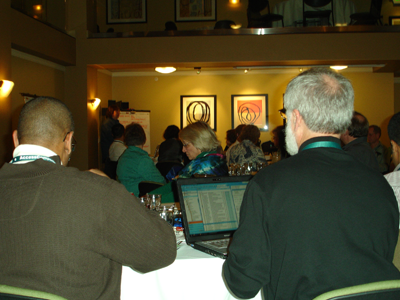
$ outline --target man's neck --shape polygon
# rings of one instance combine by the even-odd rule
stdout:
[[[357,139],[356,137],[353,137],[349,135],[345,143],[345,145],[346,145],[353,141]]]
[[[377,147],[379,145],[380,141],[378,139],[376,142],[372,143],[370,143],[371,148],[373,149]]]
[[[34,157],[36,156],[41,157],[49,157],[58,156],[55,152],[48,148],[39,145],[29,144],[19,144],[14,150],[13,154],[13,158],[21,157],[25,156]],[[35,159],[28,160],[30,159],[26,159],[24,160],[18,161],[18,163],[26,163],[31,161]]]
[[[301,140],[300,142],[300,146],[305,142],[310,139],[318,137],[329,137],[340,138],[340,134],[326,133],[321,133],[310,131],[308,131]]]

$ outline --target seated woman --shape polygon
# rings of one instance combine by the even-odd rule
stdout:
[[[125,143],[128,147],[119,159],[117,170],[118,179],[126,188],[130,192],[139,197],[139,190],[138,186],[141,181],[151,181],[161,183],[165,183],[164,177],[160,173],[155,166],[152,160],[149,156],[147,152],[142,149],[146,141],[146,136],[141,124],[133,123],[126,127],[125,134]]]
[[[171,168],[175,167],[179,171],[183,167],[182,160],[182,142],[178,139],[179,131],[180,131],[178,127],[174,125],[169,125],[166,129],[163,135],[165,141],[160,144],[159,149],[158,163],[156,165],[157,168],[164,177],[167,175]]]
[[[259,163],[267,163],[261,148],[256,146],[260,136],[260,132],[257,126],[252,125],[248,125],[243,128],[241,133],[238,138],[241,143],[232,147],[230,153],[229,165],[233,163],[237,164],[252,163],[254,164]]]
[[[228,150],[230,146],[236,142],[237,137],[236,133],[234,129],[231,129],[226,132],[226,147],[224,149],[224,154]]]
[[[217,153],[217,149],[220,148],[220,144],[214,132],[209,125],[203,122],[197,122],[189,125],[180,131],[179,136],[183,144],[183,148],[182,150],[187,156],[192,161],[180,171],[178,175],[181,178],[189,178],[196,174],[203,175],[210,175],[219,176],[228,175],[228,170],[223,154]]]

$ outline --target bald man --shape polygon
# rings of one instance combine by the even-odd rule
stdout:
[[[341,135],[341,140],[344,145],[343,150],[350,154],[359,161],[365,164],[371,168],[380,172],[378,162],[374,152],[371,148],[367,141],[368,132],[369,128],[369,122],[365,116],[358,112],[354,111],[351,123],[346,132]]]
[[[0,243],[1,247],[0,264],[0,283],[7,285],[43,291],[59,295],[68,299],[119,299],[122,264],[141,272],[149,272],[166,266],[172,263],[176,256],[176,240],[172,228],[156,214],[146,209],[120,184],[108,178],[66,166],[74,148],[74,122],[70,111],[62,102],[54,98],[40,97],[25,104],[21,112],[18,127],[13,136],[15,148],[12,161],[4,165],[0,170]]]

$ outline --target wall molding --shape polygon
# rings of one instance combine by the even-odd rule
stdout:
[[[11,49],[11,55],[15,57],[16,57],[29,61],[39,64],[55,69],[65,72],[66,71],[66,67],[55,63],[26,53],[13,49]]]

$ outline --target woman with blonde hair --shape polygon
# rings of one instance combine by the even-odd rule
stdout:
[[[183,148],[182,150],[188,157],[191,161],[188,165],[181,170],[178,174],[180,178],[189,178],[196,174],[205,175],[223,176],[228,174],[226,162],[222,154],[218,153],[217,149],[220,148],[220,144],[214,132],[207,123],[201,122],[197,122],[188,125],[179,132],[179,137],[183,144]]]

